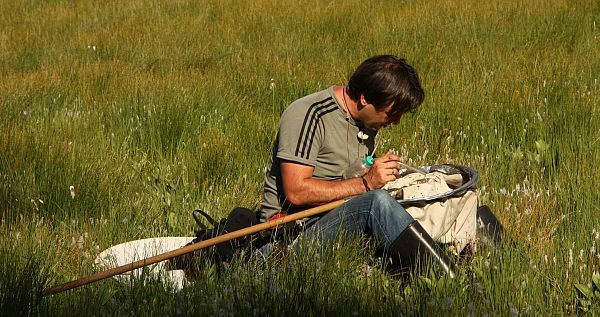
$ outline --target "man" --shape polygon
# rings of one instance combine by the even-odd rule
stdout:
[[[331,242],[341,230],[348,234],[369,234],[391,261],[390,269],[397,270],[431,258],[453,277],[453,265],[418,223],[386,192],[380,189],[388,182],[394,180],[399,168],[399,157],[391,153],[375,159],[373,164],[364,175],[347,178],[342,177],[348,169],[368,155],[374,155],[374,140],[378,130],[392,124],[398,124],[402,115],[415,110],[423,102],[424,96],[417,73],[405,60],[389,55],[370,57],[359,65],[346,86],[334,86],[294,101],[282,114],[278,133],[265,179],[261,216],[263,222],[279,216],[337,200],[351,198],[345,204],[322,216],[307,221],[303,236],[318,238],[325,242]]]

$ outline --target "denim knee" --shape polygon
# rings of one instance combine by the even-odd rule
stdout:
[[[371,195],[372,203],[371,213],[376,217],[380,219],[385,219],[389,221],[391,217],[392,218],[401,223],[410,223],[415,219],[405,210],[403,206],[398,203],[387,191],[383,190],[374,190],[368,193]]]
[[[395,203],[397,205],[397,201],[386,191],[381,189],[376,189],[378,190],[373,190],[365,194],[365,195],[369,195],[374,203],[376,202],[380,204],[386,204],[390,205]]]

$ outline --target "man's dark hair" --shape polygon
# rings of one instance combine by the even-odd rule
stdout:
[[[352,100],[359,101],[361,95],[363,95],[367,101],[375,106],[378,111],[383,110],[393,102],[392,114],[400,115],[407,112],[414,112],[424,99],[424,92],[421,86],[417,73],[414,68],[407,63],[406,60],[392,55],[380,55],[369,58],[360,64],[349,80],[347,92]]]

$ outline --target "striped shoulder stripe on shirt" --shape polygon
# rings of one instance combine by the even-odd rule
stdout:
[[[304,158],[308,158],[310,154],[310,150],[313,142],[315,133],[319,122],[322,116],[336,110],[337,106],[332,97],[327,98],[314,103],[310,106],[304,118],[299,138],[297,144],[295,155]]]

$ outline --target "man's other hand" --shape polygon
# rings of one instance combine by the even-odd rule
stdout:
[[[381,157],[375,159],[373,166],[369,170],[364,176],[364,177],[368,184],[371,189],[378,189],[382,188],[385,184],[396,179],[396,175],[399,169],[399,164],[400,158],[396,155],[389,151],[388,153]]]

